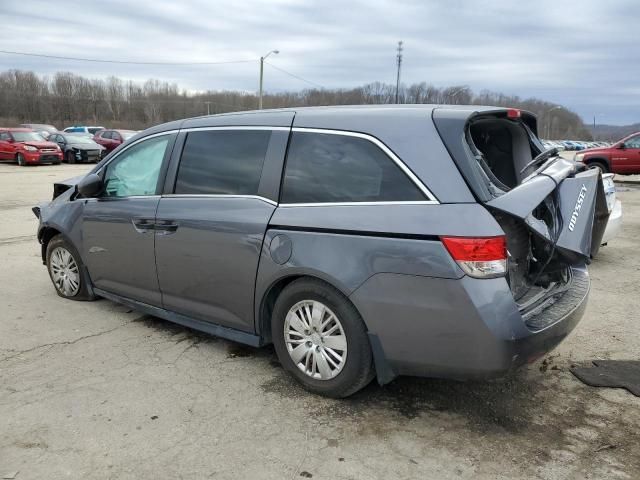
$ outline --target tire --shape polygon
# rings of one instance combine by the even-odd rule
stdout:
[[[16,159],[19,166],[26,166],[26,162],[23,155],[20,153],[19,152],[16,156]]]
[[[75,154],[73,151],[68,151],[66,154],[67,163],[70,164],[74,164],[76,163],[76,159]]]
[[[366,328],[358,311],[343,294],[325,282],[316,279],[302,278],[291,283],[281,292],[275,303],[271,321],[273,343],[280,362],[286,370],[290,372],[306,390],[321,395],[334,398],[342,398],[350,396],[370,383],[374,376],[373,358]],[[314,321],[310,319],[315,311],[322,313],[315,325],[320,334],[313,331]],[[318,325],[325,323],[327,327],[318,329]],[[303,312],[302,317],[294,312]],[[327,346],[330,341],[333,348]]]
[[[601,174],[604,174],[609,172],[608,168],[604,162],[598,161],[591,161],[593,162],[589,162],[588,167],[591,168],[596,168],[600,170]]]
[[[92,293],[88,284],[89,282],[85,267],[76,249],[60,235],[57,235],[49,241],[46,251],[46,264],[51,280],[58,295],[66,299],[81,301],[88,301],[96,298]],[[69,261],[69,255],[72,261]]]

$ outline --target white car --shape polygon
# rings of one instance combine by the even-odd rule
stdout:
[[[602,240],[602,244],[605,245],[618,234],[622,226],[622,206],[620,200],[616,200],[616,192],[615,185],[613,180],[614,174],[610,173],[602,175],[608,209],[610,214],[606,228]]]

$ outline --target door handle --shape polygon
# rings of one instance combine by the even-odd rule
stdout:
[[[132,222],[135,229],[138,233],[145,233],[153,231],[155,226],[155,222],[153,218],[132,218]]]
[[[174,220],[157,220],[155,226],[155,230],[158,235],[166,235],[171,234],[176,232],[179,226],[178,222]]]

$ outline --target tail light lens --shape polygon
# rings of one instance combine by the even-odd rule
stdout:
[[[466,274],[475,278],[492,278],[502,276],[506,273],[507,259],[506,236],[497,236],[495,237],[441,237],[442,242],[452,257]]]

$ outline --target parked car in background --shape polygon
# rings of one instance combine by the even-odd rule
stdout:
[[[575,156],[576,161],[582,162],[591,167],[600,169],[604,173],[612,173],[624,175],[640,174],[640,132],[628,136],[609,146],[589,149],[582,151]]]
[[[622,206],[621,201],[616,199],[616,189],[613,178],[614,174],[610,173],[606,173],[602,175],[607,207],[609,213],[609,217],[605,231],[601,243],[605,245],[618,234],[622,226]]]
[[[0,160],[7,161],[15,161],[21,166],[49,163],[56,164],[60,164],[62,160],[62,152],[57,144],[47,141],[39,134],[28,128],[5,128],[0,130]]]
[[[105,149],[90,138],[80,135],[60,133],[52,133],[48,140],[55,143],[60,147],[64,155],[64,159],[70,164],[80,162],[84,163],[95,162],[100,160]]]
[[[360,390],[376,376],[381,384],[403,374],[463,379],[500,376],[547,353],[575,327],[585,310],[590,284],[586,264],[600,245],[608,214],[599,173],[546,150],[535,136],[536,120],[532,114],[513,109],[475,106],[410,106],[328,107],[255,112],[194,118],[150,128],[99,163],[88,175],[54,185],[54,200],[34,207],[42,256],[58,296],[81,301],[103,297],[167,320],[255,346],[273,343],[280,362],[308,391],[342,398]]]
[[[94,135],[105,127],[100,126],[72,126],[64,129],[63,132],[68,133],[88,133]]]
[[[56,127],[52,125],[46,124],[21,124],[19,128],[27,128],[32,130],[38,133],[43,136],[47,140],[51,133],[58,131]]]
[[[106,154],[110,152],[138,133],[137,131],[125,130],[106,129],[96,133],[93,138],[95,142],[106,148]]]

